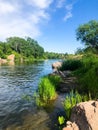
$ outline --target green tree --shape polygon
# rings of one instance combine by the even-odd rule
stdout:
[[[38,42],[33,39],[29,37],[27,37],[27,41],[30,47],[31,49],[32,47],[32,54],[35,58],[39,57],[42,57],[44,53],[44,49],[38,44]]]
[[[81,40],[81,42],[85,43],[86,46],[89,47],[93,48],[98,49],[98,21],[92,20],[87,23],[79,26],[77,30],[76,31],[77,40]]]
[[[22,47],[25,46],[26,42],[26,40],[22,38],[16,37],[11,37],[7,39],[7,43],[10,44],[11,48],[15,51],[19,53],[22,53]]]

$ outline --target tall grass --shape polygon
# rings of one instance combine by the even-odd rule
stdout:
[[[59,88],[60,83],[62,80],[60,76],[58,75],[50,75],[48,76],[47,76],[49,80],[54,86],[57,91]]]
[[[48,102],[46,101],[51,100],[55,99],[56,95],[55,87],[54,86],[50,81],[48,77],[43,77],[40,82],[39,84],[38,93],[40,97],[42,100]]]
[[[61,68],[60,69],[61,71],[68,70],[75,71],[73,70],[79,69],[82,65],[82,64],[81,60],[77,60],[79,59],[75,60],[77,59],[72,59],[64,61]]]
[[[83,66],[77,70],[74,74],[77,76],[79,85],[78,90],[83,93],[88,93],[90,92],[92,97],[94,98],[98,98],[98,57],[97,57],[93,55],[88,55],[90,56],[85,56],[82,60]]]
[[[70,117],[72,109],[76,104],[82,102],[82,101],[86,101],[90,99],[91,99],[90,95],[80,95],[77,91],[73,92],[73,89],[68,96],[67,95],[63,103],[63,104],[66,114],[66,119],[67,121]]]
[[[56,90],[59,85],[59,83],[61,79],[59,76],[55,76],[51,75],[50,76],[46,76],[42,78],[41,79],[39,83],[38,90],[38,95],[36,99],[37,105],[43,106],[47,105],[50,101],[55,100],[57,96]]]

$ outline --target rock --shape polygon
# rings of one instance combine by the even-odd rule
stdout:
[[[69,127],[65,127],[65,128],[62,129],[64,130],[71,130],[73,129]]]
[[[66,77],[65,80],[64,78],[62,82],[61,80],[59,87],[59,91],[63,93],[67,93],[71,91],[71,90],[76,88],[77,87],[76,78],[74,77],[69,76],[71,77]]]
[[[15,56],[16,55],[12,54],[7,57],[7,58],[10,62],[14,62]]]
[[[98,130],[98,101],[87,101],[89,102],[84,102],[80,103],[73,108],[72,111],[72,112],[70,120],[72,122],[68,123],[67,121],[67,127],[64,127],[66,128],[68,127],[73,129],[71,130]],[[63,129],[66,130],[68,129]]]
[[[0,64],[6,64],[7,62],[7,60],[5,59],[1,59],[0,57]]]
[[[12,54],[8,56],[7,55],[7,59],[4,59],[0,58],[0,65],[5,64],[14,65],[14,62],[15,56],[16,55]]]
[[[58,62],[60,61],[53,63],[52,66],[53,69],[57,69],[61,67],[62,66],[62,62]]]

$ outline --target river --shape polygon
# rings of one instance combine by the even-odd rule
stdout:
[[[58,100],[53,104],[55,104],[54,108],[50,111],[45,111],[47,110],[40,108],[42,109],[37,108],[37,107],[33,99],[29,102],[28,100],[24,100],[24,96],[29,95],[27,96],[32,96],[37,89],[38,87],[38,83],[41,77],[50,73],[52,73],[52,71],[51,64],[57,60],[48,60],[46,61],[38,62],[31,64],[23,65],[25,64],[10,66],[0,66],[0,130],[53,130],[51,129],[57,130],[56,124],[55,123],[54,125],[55,121],[53,123],[55,112],[58,111],[63,111],[61,110],[62,108],[60,103],[59,105],[59,99],[61,103],[61,101],[63,97],[62,95],[58,97]]]

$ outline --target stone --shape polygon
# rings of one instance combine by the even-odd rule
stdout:
[[[67,124],[67,127],[64,128],[70,127],[68,128],[72,128],[72,130],[98,130],[98,101],[89,101],[87,102],[82,102],[76,105],[72,110],[70,121],[70,122],[65,123]],[[66,130],[68,129],[64,129],[62,130]]]
[[[65,128],[62,129],[64,130],[71,130],[73,129],[69,127],[65,127]]]
[[[14,62],[15,56],[16,55],[12,54],[8,56],[7,59],[12,62]]]
[[[52,66],[53,69],[57,69],[61,67],[62,66],[62,62],[58,62],[60,61],[53,63]]]
[[[81,130],[98,130],[98,101],[91,101],[87,102],[80,103],[76,106],[74,107],[72,111],[71,120],[72,122],[76,122],[80,129]]]

